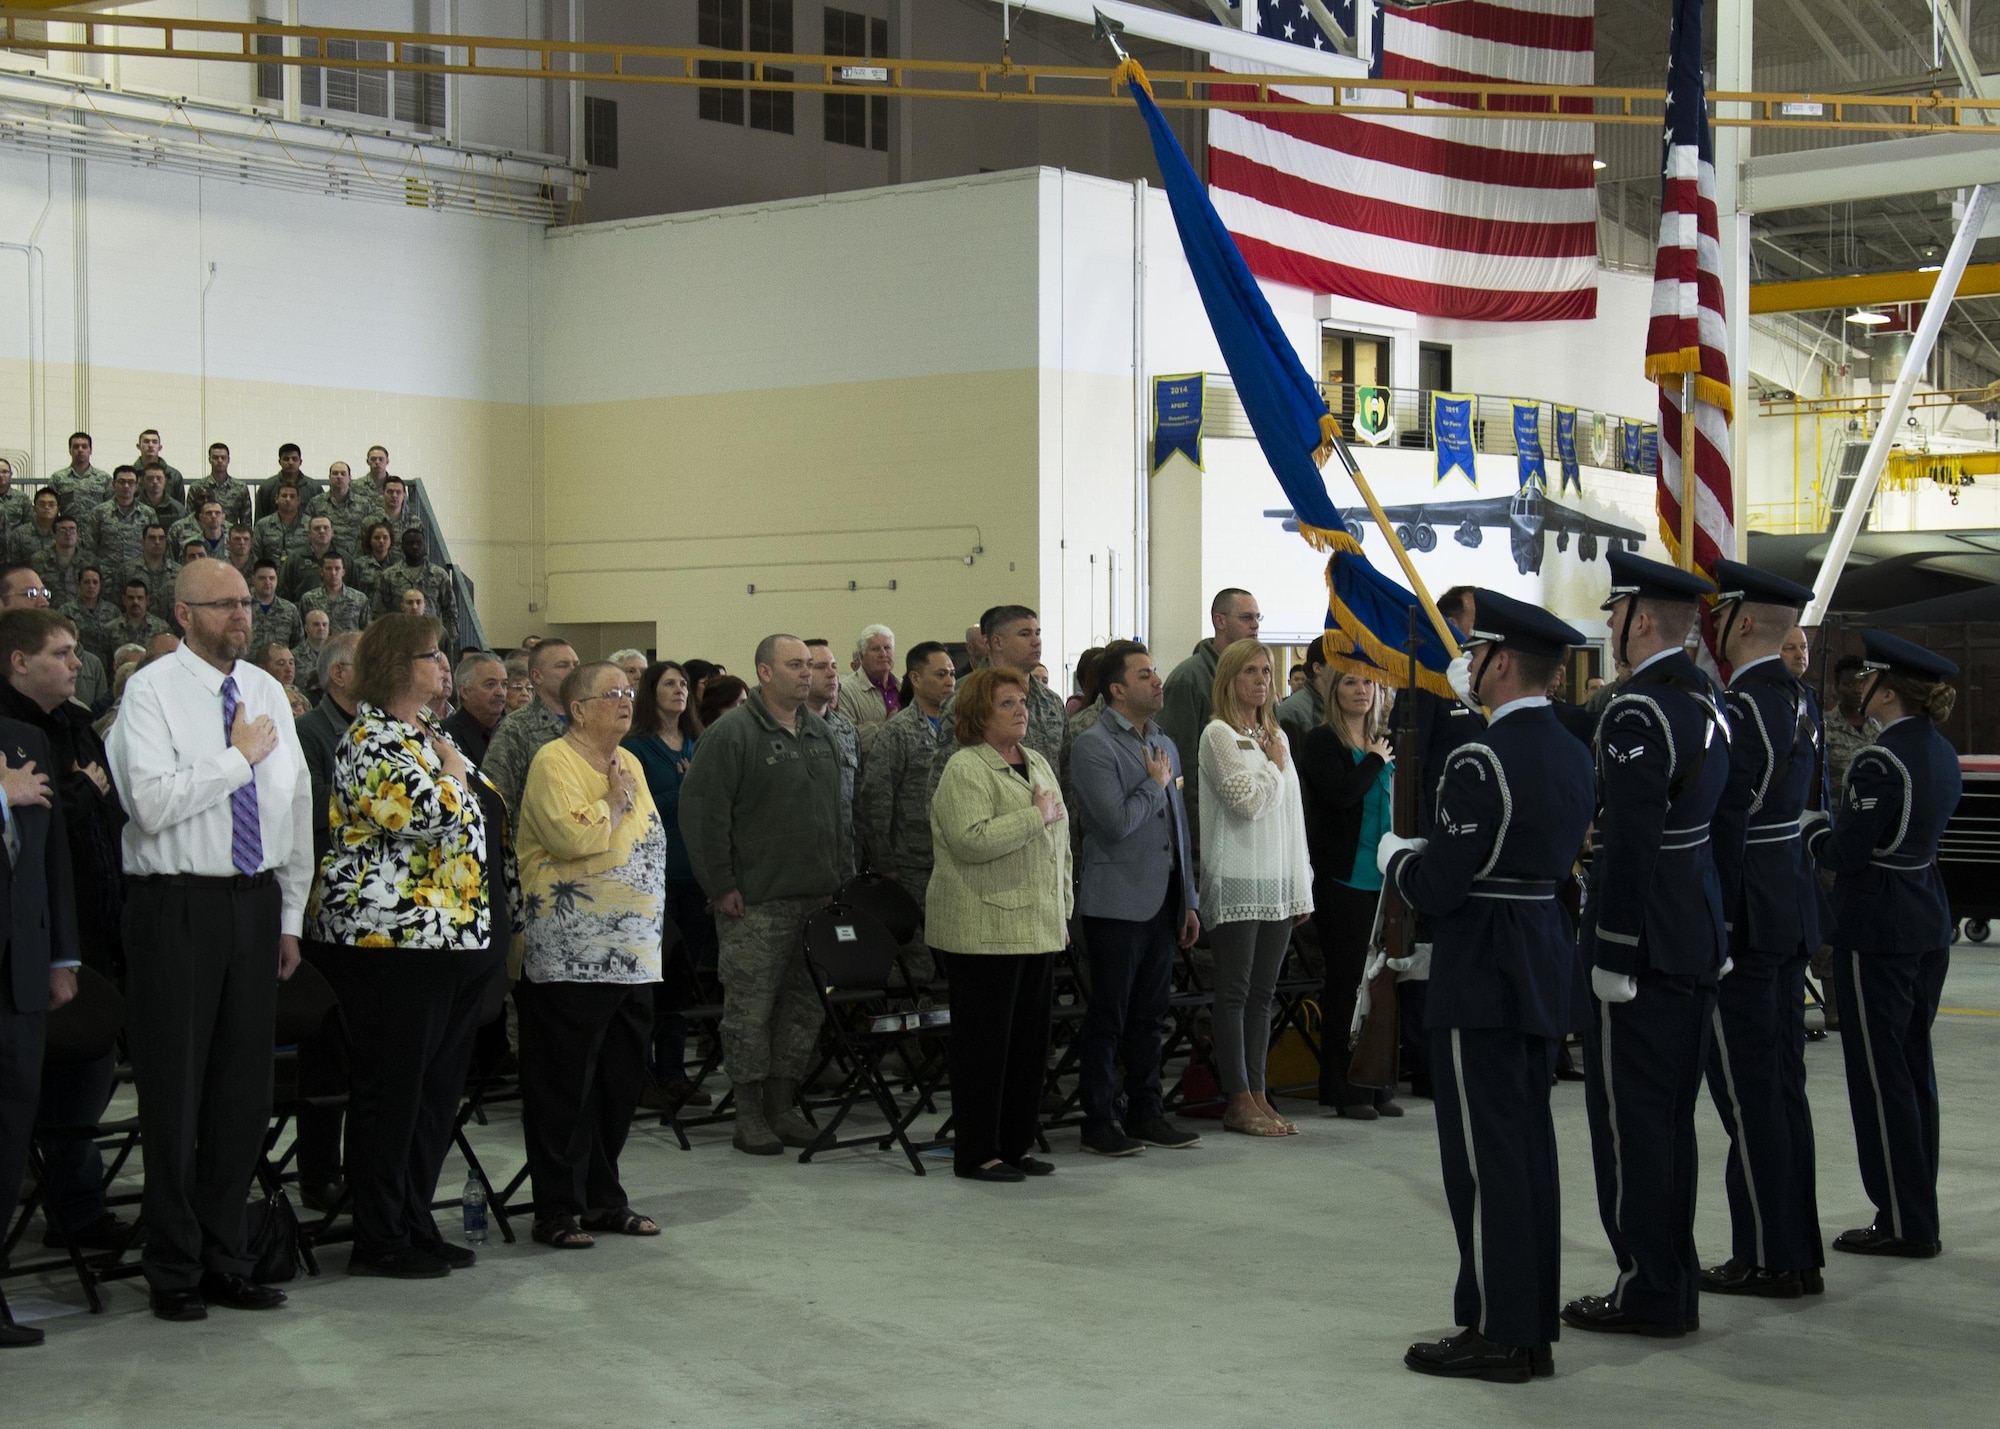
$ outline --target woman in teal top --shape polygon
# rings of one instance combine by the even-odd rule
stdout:
[[[654,1071],[656,1086],[642,1095],[642,1106],[709,1105],[711,1096],[692,1087],[685,1072],[687,1021],[680,1010],[697,1002],[699,994],[689,974],[693,967],[714,965],[716,944],[714,922],[704,893],[695,878],[678,820],[679,791],[695,749],[700,726],[691,704],[691,682],[683,666],[673,660],[653,663],[641,676],[630,734],[622,744],[639,758],[650,794],[666,832],[666,920],[662,983],[658,984],[654,1030]],[[677,939],[685,941],[687,957],[671,956],[671,944]]]
[[[1325,966],[1321,1000],[1323,1048],[1319,1101],[1345,1117],[1365,1120],[1402,1114],[1390,1090],[1359,1087],[1347,1082],[1346,1034],[1352,1021],[1382,879],[1376,868],[1376,847],[1391,828],[1394,780],[1393,753],[1385,737],[1388,692],[1366,679],[1327,668],[1320,677],[1331,682],[1325,723],[1306,734],[1297,751],[1309,850],[1314,872],[1314,918]]]

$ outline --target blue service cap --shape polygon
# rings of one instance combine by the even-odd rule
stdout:
[[[1714,578],[1718,589],[1716,599],[1718,604],[1750,603],[1792,607],[1801,610],[1811,603],[1813,593],[1810,588],[1788,579],[1740,562],[1718,559],[1714,565]]]
[[[1924,682],[1937,682],[1959,675],[1959,667],[1948,659],[1913,642],[1885,631],[1869,629],[1862,632],[1865,652],[1863,668],[1866,673],[1893,673]]]
[[[1588,643],[1586,637],[1544,609],[1499,592],[1480,588],[1474,592],[1473,629],[1462,642],[1467,645],[1496,644],[1528,654],[1562,655],[1568,648]]]
[[[1610,593],[1601,609],[1608,610],[1621,598],[1632,596],[1675,602],[1691,602],[1714,592],[1715,587],[1701,576],[1664,563],[1644,558],[1623,550],[1607,552],[1606,560],[1611,574]]]

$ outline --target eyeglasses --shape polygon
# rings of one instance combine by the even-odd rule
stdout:
[[[183,602],[192,608],[234,612],[248,613],[252,608],[253,603],[248,597],[238,599],[226,599],[196,602]]]
[[[30,586],[21,590],[16,593],[18,597],[28,599],[40,599],[46,601],[53,598],[53,592],[46,587]]]
[[[446,657],[442,650],[435,649],[430,651],[413,654],[410,658],[413,662],[426,661],[436,661]]]
[[[608,699],[629,702],[636,698],[636,692],[628,688],[605,690],[595,695],[581,698],[575,702],[585,703],[595,700]]]

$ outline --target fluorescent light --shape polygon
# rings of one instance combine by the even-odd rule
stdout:
[[[1849,323],[1867,326],[1885,325],[1892,321],[1891,316],[1879,312],[1862,310],[1852,313],[1845,320]]]
[[[1923,273],[1931,273],[1940,272],[1942,268],[1941,264],[1921,265],[1916,271]]]
[[[1608,167],[1606,161],[1593,158],[1593,170],[1598,171],[1602,171]]]

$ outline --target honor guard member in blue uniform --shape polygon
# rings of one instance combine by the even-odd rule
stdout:
[[[1583,1296],[1563,1308],[1563,1322],[1580,1329],[1678,1337],[1699,1325],[1699,1268],[1693,1239],[1697,1169],[1694,1117],[1707,1056],[1715,983],[1725,958],[1721,902],[1709,827],[1729,775],[1729,732],[1716,689],[1683,649],[1710,584],[1698,576],[1621,551],[1610,555],[1611,597],[1606,606],[1615,655],[1633,671],[1603,713],[1596,736],[1599,819],[1578,944],[1595,999],[1586,1032],[1586,1095],[1600,1212],[1620,1272],[1609,1294]]]
[[[1941,1250],[1936,1188],[1939,1164],[1939,1108],[1931,1036],[1948,964],[1953,921],[1936,860],[1940,835],[1961,797],[1961,773],[1957,755],[1936,727],[1951,713],[1956,691],[1945,682],[1959,673],[1952,662],[1899,637],[1870,629],[1865,634],[1863,717],[1881,721],[1880,734],[1854,755],[1833,823],[1812,823],[1806,835],[1808,853],[1835,876],[1832,900],[1834,966],[1849,1098],[1864,1188],[1878,1211],[1872,1225],[1837,1236],[1833,1248],[1852,1253],[1927,1258]]]
[[[1702,1272],[1703,1290],[1789,1299],[1823,1290],[1824,1250],[1817,1219],[1814,1134],[1806,1089],[1804,991],[1809,958],[1820,944],[1818,882],[1800,839],[1800,815],[1818,804],[1821,732],[1806,690],[1779,653],[1813,594],[1803,585],[1734,561],[1718,560],[1714,565],[1717,655],[1733,667],[1724,706],[1732,731],[1728,783],[1712,824],[1714,858],[1722,891],[1729,970],[1718,985],[1707,1071],[1709,1090],[1731,1143],[1724,1178],[1733,1232],[1728,1262]]]
[[[1560,1187],[1550,1107],[1551,1079],[1575,970],[1571,928],[1556,901],[1557,881],[1567,878],[1592,818],[1594,789],[1589,753],[1556,720],[1546,695],[1568,647],[1585,643],[1579,633],[1546,612],[1496,592],[1479,590],[1473,627],[1467,635],[1469,689],[1494,712],[1477,738],[1458,747],[1443,765],[1429,840],[1387,837],[1377,859],[1406,902],[1429,919],[1433,943],[1427,1018],[1444,1183],[1461,1257],[1453,1308],[1462,1333],[1408,1349],[1405,1365],[1421,1373],[1513,1383],[1553,1372],[1549,1345],[1559,1335]]]

